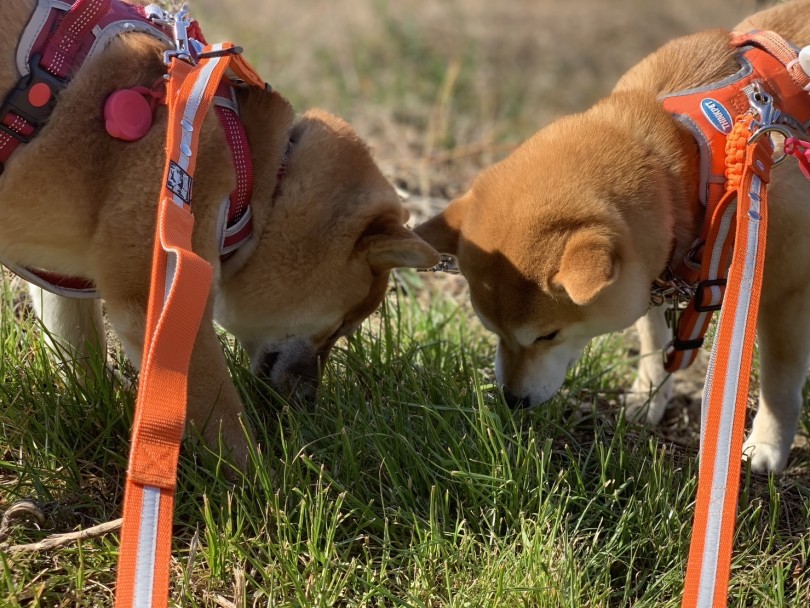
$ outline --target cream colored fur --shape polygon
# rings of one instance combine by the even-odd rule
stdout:
[[[194,250],[213,265],[216,279],[193,351],[190,374],[188,418],[214,446],[220,430],[238,462],[245,462],[247,442],[240,421],[244,409],[230,377],[212,322],[214,317],[241,340],[249,352],[254,370],[268,377],[280,392],[312,395],[322,367],[336,339],[349,333],[381,303],[390,269],[397,266],[424,267],[437,262],[436,252],[402,225],[408,217],[394,190],[375,165],[367,147],[345,122],[322,111],[310,111],[296,121],[291,105],[279,93],[253,90],[239,92],[239,105],[254,157],[256,181],[253,198],[254,234],[251,242],[221,265],[216,231],[220,204],[236,184],[225,136],[211,112],[204,123],[194,187]],[[103,101],[117,88],[139,85],[151,86],[164,72],[159,44],[143,34],[125,34],[114,40],[101,55],[84,65],[63,93],[49,122],[34,141],[17,149],[0,178],[0,259],[94,280],[104,300],[107,314],[131,361],[137,366],[141,359],[157,198],[163,171],[166,110],[158,109],[152,130],[139,142],[125,143],[107,136],[102,118]],[[104,345],[99,303],[36,293],[33,299],[46,326],[80,360]],[[14,61],[17,41],[34,7],[34,0],[4,0],[0,29],[0,91],[9,91],[19,78]],[[286,176],[275,198],[277,171],[289,139],[294,142]]]
[[[460,269],[469,281],[472,303],[485,325],[499,336],[495,373],[510,402],[533,406],[546,401],[562,386],[567,368],[593,336],[625,328],[638,320],[642,351],[639,373],[627,401],[632,413],[643,413],[652,424],[661,420],[673,386],[661,365],[660,349],[671,338],[661,309],[648,310],[650,284],[664,269],[674,237],[679,244],[674,255],[681,256],[700,231],[690,209],[698,188],[698,150],[692,136],[672,119],[657,100],[663,94],[714,82],[737,71],[728,32],[716,30],[674,40],[635,66],[619,81],[612,94],[581,114],[565,117],[539,131],[504,160],[481,173],[465,196],[452,202],[445,211],[416,230],[440,251],[457,255]],[[793,162],[775,168],[769,194],[768,247],[758,335],[761,364],[760,406],[744,448],[755,471],[779,471],[785,466],[797,426],[810,350],[810,186]],[[804,0],[782,4],[752,16],[735,28],[774,30],[798,46],[810,45],[810,2]]]

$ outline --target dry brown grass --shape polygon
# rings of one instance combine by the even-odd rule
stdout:
[[[763,3],[752,0],[680,0],[676,2],[580,0],[565,2],[546,0],[411,0],[396,2],[389,0],[303,0],[296,2],[277,0],[194,0],[192,10],[202,21],[209,38],[229,38],[244,46],[262,74],[301,109],[316,105],[345,116],[371,144],[386,172],[408,190],[444,197],[456,195],[482,166],[490,163],[541,126],[559,115],[583,109],[606,93],[629,66],[670,38],[710,27],[730,27]]]

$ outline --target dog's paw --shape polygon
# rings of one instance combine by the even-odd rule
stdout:
[[[234,470],[230,471],[226,468],[226,477],[233,480],[237,477],[236,472],[248,472],[250,464],[250,455],[255,443],[251,427],[240,413],[231,417],[221,419],[218,424],[210,423],[200,433],[194,421],[189,421],[189,426],[194,437],[202,440],[209,450],[223,458]]]
[[[790,445],[785,446],[763,441],[758,441],[753,435],[743,444],[743,456],[750,461],[750,466],[752,471],[760,473],[777,473],[785,469],[790,452]]]
[[[637,378],[633,385],[625,396],[625,406],[628,419],[653,425],[659,424],[672,397],[671,383],[668,379],[661,386],[651,389],[648,382],[642,382]]]

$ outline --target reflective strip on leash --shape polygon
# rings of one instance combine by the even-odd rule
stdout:
[[[729,271],[726,292],[710,360],[703,395],[699,476],[693,529],[682,606],[686,608],[724,608],[727,604],[729,576],[740,481],[742,447],[749,385],[764,264],[767,224],[766,188],[772,163],[772,147],[764,143],[768,138],[750,144],[751,120],[739,121],[729,138],[729,148],[745,149],[744,163],[735,167],[742,174],[729,175],[729,190],[720,206],[730,210],[736,207],[736,230],[734,252]]]

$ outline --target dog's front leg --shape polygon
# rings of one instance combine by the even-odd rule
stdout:
[[[244,469],[248,460],[248,446],[252,438],[249,422],[243,419],[243,408],[241,400],[232,382],[212,321],[212,308],[210,302],[204,314],[193,349],[189,371],[187,423],[202,435],[207,444],[214,450],[218,449],[221,431],[222,440],[237,465]],[[120,339],[129,359],[136,367],[140,366],[143,349],[146,315],[146,310],[139,300],[131,299],[110,300],[106,300],[108,316]]]
[[[213,326],[210,303],[199,330],[192,354],[189,376],[188,401],[188,423],[201,433],[206,442],[212,449],[216,449],[221,435],[224,445],[237,465],[244,470],[248,462],[249,444],[254,441],[249,423],[244,417],[243,404],[231,378],[219,339]]]
[[[650,309],[646,315],[637,321],[635,326],[639,335],[640,343],[640,357],[637,376],[626,398],[628,416],[635,419],[642,418],[646,411],[646,421],[652,424],[658,424],[663,417],[666,407],[672,396],[672,377],[663,367],[662,349],[671,338],[671,331],[666,322],[666,306],[658,306]]]
[[[92,374],[94,367],[92,362],[94,357],[104,357],[106,352],[106,340],[102,314],[101,301],[96,299],[81,299],[69,298],[52,293],[32,284],[27,284],[34,310],[46,329],[46,342],[60,359],[64,358],[85,372]]]
[[[810,352],[810,288],[804,286],[788,294],[763,290],[758,327],[760,366],[760,387],[759,408],[754,418],[751,431],[743,447],[744,453],[750,458],[752,470],[760,472],[779,472],[785,468],[796,431],[803,401],[802,390],[806,377]]]

